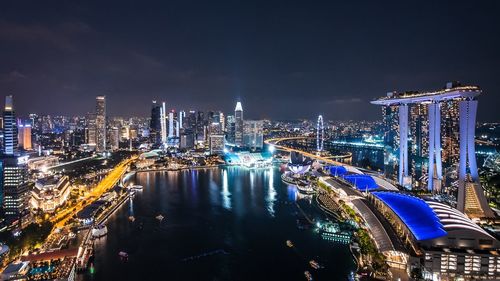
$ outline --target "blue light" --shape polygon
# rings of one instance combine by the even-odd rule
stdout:
[[[344,176],[344,179],[354,185],[358,190],[363,191],[368,190],[370,191],[379,188],[375,181],[371,176],[367,175],[360,174],[357,174],[353,175],[348,175]]]
[[[389,192],[372,192],[372,194],[385,203],[404,223],[407,226],[418,241],[438,238],[447,235],[447,233],[444,229],[439,219],[431,207],[423,200],[419,198],[399,193]]]
[[[328,166],[327,165],[326,170],[329,170],[330,174],[334,176],[341,176],[346,174],[347,173],[347,169],[343,166]]]

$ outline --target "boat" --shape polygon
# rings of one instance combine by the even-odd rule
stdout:
[[[312,268],[316,269],[320,269],[321,267],[321,265],[317,262],[314,260],[310,260],[309,263]]]
[[[141,185],[133,185],[129,186],[129,189],[137,191],[141,191],[143,190],[143,186]]]
[[[159,221],[161,222],[164,218],[164,216],[160,214],[155,217],[155,218]]]
[[[123,260],[129,259],[127,258],[129,257],[128,253],[124,252],[125,251],[120,251],[118,254],[119,257]]]
[[[306,280],[311,281],[313,280],[311,273],[309,271],[305,271],[304,274],[306,278]]]
[[[134,222],[135,221],[135,217],[133,216],[129,216],[129,219],[128,217],[129,221]]]
[[[287,246],[291,248],[292,247],[294,246],[292,242],[293,241],[287,240],[286,243]]]
[[[93,238],[99,238],[104,236],[107,235],[107,227],[104,225],[97,225],[92,228],[91,233]]]

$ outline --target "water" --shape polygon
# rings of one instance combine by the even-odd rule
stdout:
[[[278,169],[253,170],[231,167],[191,171],[138,173],[134,183],[144,185],[144,191],[138,193],[134,199],[123,206],[108,221],[108,235],[95,243],[96,256],[94,274],[87,273],[77,276],[80,280],[305,280],[304,271],[309,269],[315,280],[346,280],[350,272],[356,268],[347,246],[322,240],[313,230],[299,230],[295,221],[302,216],[296,204],[300,206],[310,218],[323,219],[323,214],[306,199],[299,199],[295,189],[282,183]],[[313,258],[326,267],[317,271],[309,267],[308,261]],[[121,261],[117,254],[121,251],[129,253],[129,261]],[[284,242],[289,239],[294,242],[295,248],[288,248]],[[154,217],[159,214],[166,217],[161,223]],[[128,217],[133,214],[137,220],[131,222]]]

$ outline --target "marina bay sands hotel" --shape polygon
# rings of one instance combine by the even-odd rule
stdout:
[[[446,87],[437,91],[423,92],[390,92],[384,97],[371,101],[372,104],[384,106],[384,121],[388,127],[386,132],[385,143],[387,150],[394,148],[392,155],[397,173],[397,180],[399,184],[409,189],[416,188],[424,188],[435,193],[440,193],[444,187],[442,149],[443,140],[442,133],[446,134],[447,158],[452,160],[447,161],[447,168],[454,175],[458,174],[457,209],[471,217],[481,218],[494,216],[489,207],[480,184],[475,152],[475,134],[476,116],[478,104],[477,98],[481,93],[481,89],[476,86],[462,86],[457,83],[447,83]],[[442,117],[447,118],[447,130],[443,130]],[[389,164],[391,156],[391,152],[383,161]],[[418,155],[409,160],[409,151]]]

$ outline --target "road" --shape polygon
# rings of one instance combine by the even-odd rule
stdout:
[[[103,194],[112,188],[120,179],[122,175],[126,172],[129,165],[136,157],[124,160],[115,167],[97,186],[75,205],[60,211],[60,212],[50,220],[56,224],[54,229],[63,227],[66,223],[71,218],[84,208],[89,205]]]
[[[280,142],[288,140],[293,140],[306,139],[310,137],[303,136],[301,137],[294,137],[276,138],[264,140],[266,144],[273,145],[276,149],[284,151],[301,153],[301,154],[310,158],[319,160],[324,161],[324,162],[329,164],[346,166],[346,164],[341,162],[335,161],[330,158],[327,157],[323,157],[319,155],[296,149],[291,148],[277,144]]]

